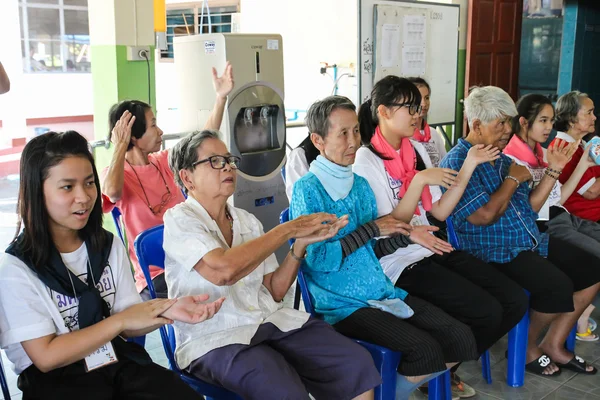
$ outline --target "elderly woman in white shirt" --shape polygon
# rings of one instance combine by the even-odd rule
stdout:
[[[323,213],[308,215],[281,225],[264,234],[260,221],[250,213],[227,204],[227,200],[235,192],[236,174],[240,159],[232,155],[215,131],[201,131],[184,138],[170,151],[169,164],[179,185],[188,193],[188,199],[165,213],[164,247],[166,252],[166,280],[170,297],[180,297],[184,293],[206,292],[213,298],[226,297],[221,309],[212,319],[192,328],[183,324],[174,324],[177,343],[176,359],[180,367],[206,381],[223,386],[246,399],[309,399],[309,394],[318,399],[373,399],[373,387],[380,385],[381,379],[368,352],[352,341],[335,332],[326,322],[312,318],[305,312],[283,307],[281,301],[293,282],[308,245],[334,236],[340,228],[347,224],[347,218]],[[279,266],[273,253],[290,239],[297,239],[285,260]]]

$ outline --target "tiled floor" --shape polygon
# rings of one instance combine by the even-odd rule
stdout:
[[[504,356],[508,339],[504,338],[491,349],[492,375],[493,382],[490,386],[482,379],[480,363],[474,361],[463,364],[458,372],[462,379],[474,388],[478,393],[474,400],[570,400],[574,399],[583,400],[600,400],[600,373],[594,376],[584,376],[567,371],[563,371],[559,377],[547,378],[534,375],[527,373],[525,384],[522,388],[512,388],[506,385],[506,360]],[[147,336],[146,348],[154,361],[161,365],[167,367],[167,359],[163,349],[159,333],[156,331]],[[576,348],[576,353],[600,369],[600,342],[585,343],[578,341]],[[11,399],[21,399],[21,394],[16,385],[16,377],[10,369],[10,364],[3,353],[2,358],[11,394]],[[425,396],[419,393],[413,393],[409,400],[424,400]],[[593,316],[600,323],[600,311],[595,310]]]

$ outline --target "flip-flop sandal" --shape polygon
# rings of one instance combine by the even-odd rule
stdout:
[[[561,375],[561,369],[551,374],[544,374],[544,370],[553,362],[548,355],[542,354],[539,358],[525,365],[526,370],[537,375],[548,377]],[[560,367],[557,363],[556,365]]]
[[[576,335],[576,339],[581,341],[588,342],[592,342],[597,341],[600,339],[597,335],[593,334],[590,328],[589,327],[585,333],[581,333],[577,332]]]
[[[597,327],[597,323],[594,319],[590,318],[588,320],[588,326],[590,331],[593,332],[595,331]]]
[[[559,363],[555,363],[559,368],[574,371],[574,372],[589,375],[593,375],[597,373],[597,369],[592,366],[592,371],[587,371],[587,366],[591,364],[589,364],[579,356],[575,355],[568,363],[564,364]]]

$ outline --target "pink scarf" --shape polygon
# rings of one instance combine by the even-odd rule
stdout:
[[[403,198],[413,178],[418,172],[416,169],[416,154],[413,146],[410,142],[410,138],[403,138],[401,142],[399,153],[392,147],[383,136],[378,125],[371,140],[371,144],[375,150],[389,160],[383,159],[386,172],[393,178],[401,181],[402,185],[399,192],[400,199]],[[428,185],[422,190],[421,199],[423,207],[426,211],[430,211],[432,207],[432,197]],[[417,207],[414,214],[420,215],[419,207]]]
[[[416,128],[412,138],[417,141],[422,142],[429,142],[431,139],[431,132],[430,127],[425,120],[424,122],[423,120],[423,130]]]
[[[536,143],[534,151],[521,139],[516,134],[515,133],[502,153],[512,156],[534,168],[539,168],[546,167],[549,165],[544,160],[543,150],[540,144]]]

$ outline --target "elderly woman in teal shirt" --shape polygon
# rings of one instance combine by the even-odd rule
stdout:
[[[328,212],[340,217],[347,215],[350,223],[330,240],[308,246],[303,269],[315,311],[344,335],[386,347],[402,353],[402,359],[397,371],[406,377],[408,382],[415,383],[433,373],[443,371],[455,363],[478,358],[475,341],[470,329],[438,308],[394,286],[384,273],[378,259],[411,242],[407,235],[415,233],[411,226],[395,219],[390,215],[377,219],[376,199],[366,180],[352,173],[351,167],[360,144],[360,136],[355,106],[349,99],[339,96],[331,96],[313,104],[308,111],[306,119],[313,143],[321,153],[311,165],[309,172],[294,185],[290,210],[292,217],[318,212]],[[428,234],[433,227],[415,228]],[[388,238],[376,240],[379,236]],[[401,107],[397,112],[404,112]]]

